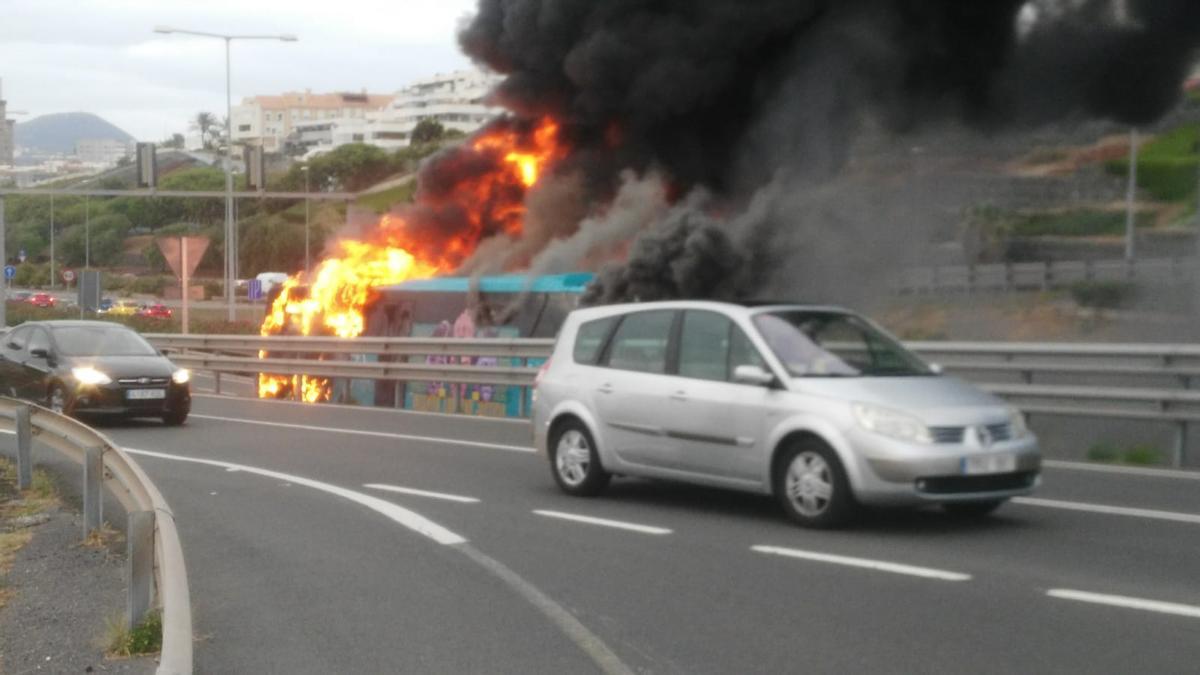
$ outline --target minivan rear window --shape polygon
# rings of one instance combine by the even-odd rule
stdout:
[[[573,358],[576,363],[595,366],[605,342],[619,317],[614,316],[582,323],[578,329],[573,351]]]

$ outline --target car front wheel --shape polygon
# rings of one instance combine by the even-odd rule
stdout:
[[[593,496],[602,492],[611,480],[611,474],[605,471],[600,462],[595,443],[588,429],[578,420],[570,420],[559,425],[551,440],[550,449],[550,460],[552,473],[556,482],[565,493],[577,496]]]
[[[57,383],[52,385],[47,395],[46,407],[58,414],[70,414],[70,403],[69,396],[62,385]]]
[[[844,469],[833,450],[817,439],[806,439],[784,450],[778,462],[774,477],[774,492],[785,512],[792,520],[803,526],[818,528],[831,528],[843,525],[851,519],[856,505]]]

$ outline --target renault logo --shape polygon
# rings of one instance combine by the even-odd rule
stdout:
[[[151,378],[147,377],[141,377],[136,381],[140,384],[148,384],[151,382]]]
[[[990,447],[994,441],[993,436],[987,426],[982,426],[982,425],[975,428],[976,436],[981,446],[986,447]]]

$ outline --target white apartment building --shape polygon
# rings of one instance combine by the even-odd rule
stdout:
[[[109,166],[117,164],[123,158],[132,157],[135,151],[134,145],[121,141],[109,139],[88,139],[77,141],[75,147],[75,155],[79,161],[88,164],[102,166]]]
[[[364,143],[390,150],[409,146],[412,131],[424,119],[436,120],[446,129],[472,133],[501,112],[501,108],[487,105],[486,98],[502,77],[477,71],[457,71],[446,74],[440,74],[414,82],[400,91],[377,109],[353,116],[316,118],[297,122],[292,127],[293,133],[287,142],[303,147],[305,156],[310,156],[352,143]]]
[[[290,92],[279,95],[256,96],[244,99],[242,104],[233,107],[231,112],[233,120],[233,139],[235,143],[260,145],[268,152],[282,151],[286,139],[291,135],[298,125],[319,121],[339,119],[362,119],[370,112],[381,109],[391,100],[391,96],[362,93],[313,94],[310,89],[302,93]]]

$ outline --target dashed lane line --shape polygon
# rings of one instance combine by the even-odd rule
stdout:
[[[1146,599],[1128,596],[1114,595],[1067,589],[1050,589],[1045,593],[1049,597],[1144,611],[1194,618],[1200,618],[1200,606]]]
[[[548,510],[533,510],[535,514],[547,517],[593,525],[625,530],[652,535],[665,535],[673,533],[670,529],[627,522]]]
[[[1065,501],[1026,497],[1018,497],[1012,499],[1013,504],[1085,512],[1160,520],[1192,524],[1200,524],[1200,515],[1194,514],[1149,509]]]
[[[945,581],[966,581],[972,578],[969,574],[886,561],[838,555],[812,551],[773,546],[756,545],[750,548],[757,552],[767,554],[859,568],[871,570]]]
[[[531,604],[595,663],[601,672],[611,675],[632,675],[633,672],[608,645],[567,610],[514,571],[470,545],[466,539],[414,512],[387,501],[352,490],[290,474],[238,464],[150,451],[125,448],[126,452],[136,455],[221,467],[227,470],[255,474],[326,492],[346,499],[380,513],[403,526],[461,553],[490,574],[499,579],[520,597]]]
[[[396,493],[462,503],[478,503],[481,501],[477,498],[417,489],[385,484],[370,483],[362,486],[367,488]]]
[[[198,414],[192,413],[192,418],[289,429],[353,435],[400,440],[407,440],[459,446],[475,447],[525,453],[533,453],[534,449],[530,447],[500,444],[476,441],[448,439],[448,438],[342,428],[253,420],[231,417]]]

